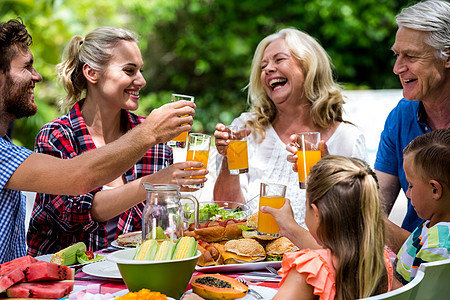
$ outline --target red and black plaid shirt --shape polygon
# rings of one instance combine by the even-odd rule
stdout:
[[[96,193],[102,190],[101,186],[87,194],[76,196],[37,194],[35,204],[33,209],[27,236],[28,254],[35,256],[45,254],[54,253],[76,242],[83,241],[87,246],[88,250],[95,251],[106,247],[108,242],[105,226],[107,222],[98,222],[92,219],[90,212],[92,201]],[[35,146],[35,151],[66,159],[75,157],[82,153],[96,148],[81,114],[81,107],[84,100],[80,100],[69,113],[43,126],[37,136]],[[158,144],[150,149],[135,165],[124,174],[126,182],[151,174],[173,163],[173,154],[171,149],[163,144]],[[141,219],[145,202],[142,202],[119,215],[116,237],[120,234],[132,231],[142,230]],[[130,130],[143,121],[144,118],[123,110],[123,117],[126,121],[126,129]]]

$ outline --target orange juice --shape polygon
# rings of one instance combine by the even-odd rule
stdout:
[[[183,132],[176,137],[172,139],[172,141],[181,142],[186,142],[188,134],[187,130],[186,132]],[[189,115],[184,115],[180,117],[185,117]],[[187,124],[183,124],[181,125],[185,125]]]
[[[297,151],[297,163],[299,182],[305,182],[306,177],[308,176],[311,168],[313,166],[321,159],[321,154],[320,150],[315,150],[313,151]],[[305,153],[305,160],[304,162],[303,156],[303,152]],[[306,165],[306,170],[305,168]]]
[[[186,130],[185,132],[183,132],[176,137],[172,139],[172,141],[181,142],[186,142],[187,137],[188,133]]]
[[[209,154],[209,149],[208,151],[188,150],[187,152],[186,161],[195,161],[204,163],[202,168],[190,168],[193,169],[206,169],[207,167],[208,160]],[[206,176],[190,176],[185,178],[199,179],[204,177]]]
[[[257,228],[258,232],[265,233],[274,234],[278,234],[280,229],[279,226],[272,215],[258,211],[258,224]],[[279,196],[261,196],[259,202],[259,207],[264,206],[268,206],[273,208],[280,209],[284,205],[285,201],[285,197]]]
[[[231,140],[227,150],[228,164],[229,169],[232,170],[244,169],[248,169],[248,160],[247,141],[241,141]]]

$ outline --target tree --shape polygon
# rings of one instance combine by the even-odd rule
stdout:
[[[145,116],[152,109],[168,102],[172,92],[188,94],[196,97],[197,109],[193,130],[212,133],[217,122],[229,123],[242,112],[248,109],[246,88],[253,52],[262,38],[284,27],[294,27],[306,32],[318,40],[328,52],[335,66],[335,73],[338,81],[351,88],[401,88],[398,79],[392,74],[393,58],[390,51],[396,32],[395,17],[401,8],[410,4],[408,0],[294,0],[281,2],[273,0],[106,0],[69,0],[63,1],[18,0],[1,2],[2,21],[21,15],[34,38],[33,50],[38,71],[44,76],[44,83],[37,86],[38,116],[17,122],[15,129],[15,137],[29,148],[33,147],[35,135],[42,125],[61,113],[56,110],[56,103],[65,94],[56,82],[54,67],[60,60],[64,47],[75,33],[84,35],[96,27],[105,25],[123,27],[136,31],[141,37],[140,45],[145,63],[144,70],[147,86],[141,92],[141,107],[137,112]]]

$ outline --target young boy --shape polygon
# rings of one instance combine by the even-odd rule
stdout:
[[[404,149],[404,161],[403,165],[409,186],[406,194],[411,200],[413,206],[419,217],[425,220],[409,236],[398,253],[394,263],[394,276],[403,284],[408,283],[415,277],[420,264],[424,262],[436,261],[450,258],[450,129],[442,129],[427,133],[416,138]]]

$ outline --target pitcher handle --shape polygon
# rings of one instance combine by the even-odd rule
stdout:
[[[198,229],[199,227],[199,203],[196,197],[192,195],[186,194],[187,195],[183,195],[179,198],[183,199],[187,199],[192,201],[194,205],[194,223],[195,229]]]

